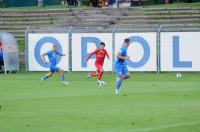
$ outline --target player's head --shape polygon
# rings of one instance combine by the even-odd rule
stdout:
[[[124,46],[128,48],[128,47],[130,43],[129,44],[130,40],[131,39],[127,38],[125,39],[124,40]]]
[[[52,49],[53,51],[57,51],[57,45],[53,44],[55,45],[52,45]]]
[[[105,44],[106,43],[102,42],[100,44],[100,49],[104,49],[105,48]]]

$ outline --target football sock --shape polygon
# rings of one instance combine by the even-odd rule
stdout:
[[[48,78],[48,76],[44,75],[46,76],[42,77],[43,80],[47,80]]]
[[[63,75],[60,77],[61,81],[64,81],[64,75]]]
[[[102,78],[103,72],[100,72],[98,76],[98,80],[102,80]]]
[[[118,89],[119,90],[123,80],[118,79],[118,80],[116,84],[116,89]]]

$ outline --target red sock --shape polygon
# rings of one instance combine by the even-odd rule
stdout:
[[[90,74],[91,76],[92,77],[100,75],[96,72]]]
[[[101,80],[102,78],[103,72],[101,70],[98,77],[98,80]]]

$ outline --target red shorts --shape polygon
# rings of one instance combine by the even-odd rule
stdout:
[[[95,65],[97,69],[97,71],[103,71],[103,66],[97,63],[95,63]]]

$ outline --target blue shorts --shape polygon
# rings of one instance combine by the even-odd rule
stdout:
[[[53,72],[58,72],[59,71],[59,67],[50,67],[50,72],[55,73]]]
[[[117,77],[119,77],[127,74],[128,73],[128,69],[126,65],[124,64],[120,65],[115,65],[115,72]]]

